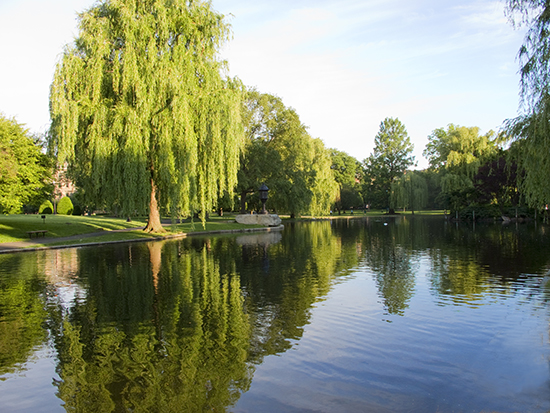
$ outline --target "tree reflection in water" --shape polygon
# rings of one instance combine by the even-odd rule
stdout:
[[[22,366],[32,354],[33,350],[45,342],[47,335],[43,328],[43,324],[47,318],[47,313],[45,309],[45,301],[46,283],[44,279],[38,276],[37,268],[38,264],[37,260],[29,260],[21,255],[9,255],[0,256],[0,268],[8,269],[14,267],[21,268],[21,273],[14,277],[0,270],[0,376],[20,370]]]
[[[247,346],[250,339],[250,329],[243,306],[239,277],[233,273],[222,273],[212,254],[205,248],[178,254],[178,245],[156,243],[103,252],[104,258],[99,260],[92,254],[81,254],[82,272],[80,277],[87,278],[89,285],[89,297],[84,303],[74,303],[60,325],[56,335],[56,345],[59,355],[58,373],[61,379],[58,383],[58,396],[65,402],[66,410],[87,412],[92,411],[154,411],[171,412],[182,411],[223,410],[234,403],[250,384],[252,372],[246,363]],[[126,258],[131,251],[133,264]]]
[[[472,304],[491,289],[506,290],[509,295],[516,294],[518,282],[526,273],[541,274],[548,265],[548,257],[540,252],[548,249],[550,243],[541,231],[520,227],[450,225],[441,220],[402,217],[397,219],[366,219],[323,221],[287,225],[283,234],[265,234],[252,237],[193,238],[176,241],[0,256],[0,268],[17,269],[0,274],[0,375],[15,371],[51,338],[58,356],[56,392],[67,410],[79,412],[100,411],[176,411],[227,410],[250,388],[255,368],[269,355],[285,352],[301,339],[315,303],[325,299],[334,284],[359,269],[373,278],[386,313],[405,316],[415,291],[421,266],[428,267],[426,279],[431,284],[431,292],[444,305]],[[548,292],[539,296],[548,300]]]

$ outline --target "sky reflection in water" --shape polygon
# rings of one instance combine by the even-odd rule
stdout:
[[[255,236],[200,238],[152,244],[130,244],[114,247],[59,250],[0,256],[0,375],[0,404],[10,411],[178,411],[293,412],[297,411],[448,412],[546,412],[550,410],[549,329],[548,228],[529,224],[508,227],[497,225],[453,225],[436,218],[407,218],[391,219],[363,219],[288,224],[283,233]]]

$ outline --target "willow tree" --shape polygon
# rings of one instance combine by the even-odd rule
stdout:
[[[413,215],[416,209],[417,210],[424,208],[428,200],[428,186],[426,180],[422,177],[421,172],[415,171],[406,171],[404,175],[393,182],[392,187],[391,202],[394,207],[409,208]]]
[[[212,10],[208,2],[176,0],[103,0],[79,15],[79,34],[73,45],[67,46],[56,70],[50,96],[51,119],[50,148],[56,153],[59,163],[67,162],[72,175],[90,202],[115,209],[123,214],[148,213],[149,219],[145,231],[161,232],[160,208],[174,216],[182,216],[199,211],[202,220],[222,193],[236,184],[239,156],[243,141],[240,111],[242,88],[238,82],[223,76],[224,63],[218,59],[218,50],[231,34],[221,15]]]
[[[452,209],[456,210],[468,203],[475,192],[473,180],[480,167],[498,152],[499,136],[492,131],[482,136],[478,127],[466,127],[449,124],[447,129],[441,128],[435,129],[428,138],[428,143],[423,153],[430,163],[430,170],[437,172],[440,178],[441,190],[439,197],[444,203],[449,204]]]
[[[526,36],[518,55],[520,65],[521,83],[521,95],[522,111],[518,117],[507,121],[506,126],[512,138],[519,141],[518,149],[518,165],[523,171],[520,187],[528,203],[534,207],[539,207],[550,202],[550,145],[550,5],[547,1],[537,0],[507,0],[507,11],[510,18],[515,24],[527,26]]]
[[[335,179],[335,175],[332,169],[332,160],[329,149],[327,149],[321,139],[317,138],[312,140],[313,148],[313,158],[312,167],[314,180],[311,186],[312,196],[311,203],[309,209],[309,213],[314,216],[326,215],[330,210],[331,205],[333,205],[339,194],[339,185]]]

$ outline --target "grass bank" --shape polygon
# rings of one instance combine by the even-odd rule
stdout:
[[[44,230],[48,230],[47,237],[53,237],[57,238],[104,231],[120,230],[144,226],[145,220],[137,220],[127,223],[125,219],[100,216],[78,216],[56,215],[46,215],[45,219],[41,219],[41,215],[2,215],[0,218],[0,243],[23,241],[29,239],[27,231]]]
[[[126,219],[101,216],[79,216],[47,215],[44,221],[40,215],[2,215],[0,219],[0,243],[10,243],[30,240],[27,231],[48,230],[47,237],[32,238],[34,243],[47,245],[68,245],[81,242],[100,242],[149,238],[153,239],[157,237],[172,234],[242,229],[243,225],[235,223],[233,217],[217,217],[207,221],[205,228],[200,221],[190,222],[166,226],[167,233],[157,234],[148,234],[137,228],[143,228],[146,224],[146,219],[136,219],[126,223]],[[73,237],[75,240],[64,240],[57,243],[55,238]],[[95,234],[101,232],[101,235],[85,236],[89,234]],[[257,226],[246,226],[251,229]],[[77,238],[80,234],[83,238]]]
[[[167,233],[157,234],[146,233],[141,230],[146,224],[146,218],[135,219],[128,223],[126,219],[104,216],[81,216],[47,215],[43,220],[40,215],[0,215],[0,244],[7,243],[16,243],[30,240],[27,231],[48,230],[46,237],[33,238],[33,247],[40,246],[49,246],[70,245],[86,243],[98,243],[114,241],[123,241],[153,239],[169,235],[187,233],[228,231],[233,230],[241,230],[245,228],[261,228],[261,226],[242,225],[234,222],[234,214],[227,214],[222,217],[212,216],[206,223],[205,228],[200,221],[188,222],[165,226]],[[374,217],[386,216],[384,211],[370,211],[366,213],[360,211],[348,212],[321,217],[310,217],[304,216],[296,220]],[[414,215],[438,215],[443,216],[443,211],[417,211]],[[398,215],[412,215],[410,211],[398,211]],[[288,216],[282,215],[283,221],[291,221]]]

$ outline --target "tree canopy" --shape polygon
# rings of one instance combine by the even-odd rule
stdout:
[[[506,125],[512,139],[521,140],[521,149],[518,154],[518,167],[525,172],[520,182],[520,187],[528,203],[532,206],[540,206],[550,202],[550,150],[550,5],[547,1],[535,0],[507,0],[507,12],[514,24],[527,25],[528,29],[525,38],[518,55],[520,63],[521,84],[522,112],[518,117],[507,121]]]
[[[339,195],[335,204],[336,209],[341,210],[349,209],[353,207],[357,207],[363,205],[363,200],[360,191],[360,187],[359,180],[361,176],[361,163],[354,157],[344,152],[333,149],[331,151],[332,169],[334,173],[334,177],[339,186]]]
[[[321,141],[310,136],[295,110],[285,106],[280,98],[253,90],[249,90],[244,104],[243,117],[246,139],[245,149],[241,158],[241,168],[238,175],[238,192],[241,197],[241,212],[245,210],[247,195],[255,192],[263,182],[270,188],[268,207],[294,215],[309,213],[316,215],[327,212],[336,197],[337,187],[331,167],[329,152]]]
[[[461,205],[468,202],[468,198],[474,191],[473,180],[480,166],[489,160],[498,150],[496,133],[490,131],[484,135],[480,135],[479,127],[465,127],[449,124],[447,129],[441,128],[435,129],[428,138],[428,143],[423,154],[428,159],[431,169],[439,172],[442,192],[440,196],[444,198],[444,203],[456,209]]]
[[[397,118],[386,118],[381,122],[379,131],[375,138],[375,146],[372,153],[364,162],[366,171],[367,185],[365,192],[366,201],[382,207],[390,207],[391,186],[393,181],[403,175],[406,169],[414,164],[414,157],[412,153],[414,147],[411,142],[405,127],[401,121]]]
[[[481,203],[497,205],[502,216],[506,213],[504,209],[506,205],[517,205],[519,201],[519,192],[517,186],[517,166],[502,149],[493,159],[491,159],[479,168],[473,180],[476,191],[477,202]]]
[[[12,119],[7,118],[0,114],[0,213],[20,213],[24,205],[30,204],[37,206],[48,196],[52,189],[51,181],[52,169],[50,158],[42,152],[42,147],[38,139],[29,135],[29,131]]]
[[[405,174],[395,181],[392,186],[392,205],[396,207],[400,207],[404,209],[409,208],[414,215],[414,211],[425,207],[428,201],[428,185],[426,180],[421,174],[421,172],[413,171],[406,171]]]
[[[235,186],[243,135],[240,114],[242,87],[239,82],[223,76],[224,63],[218,59],[218,49],[228,38],[230,31],[221,14],[212,10],[209,2],[176,0],[103,0],[79,15],[79,34],[73,45],[66,47],[55,73],[50,95],[51,119],[50,148],[58,156],[58,163],[68,162],[69,170],[89,202],[115,209],[125,214],[149,213],[148,231],[162,231],[159,216],[159,208],[173,216],[184,216],[198,211],[203,219],[223,192]]]

